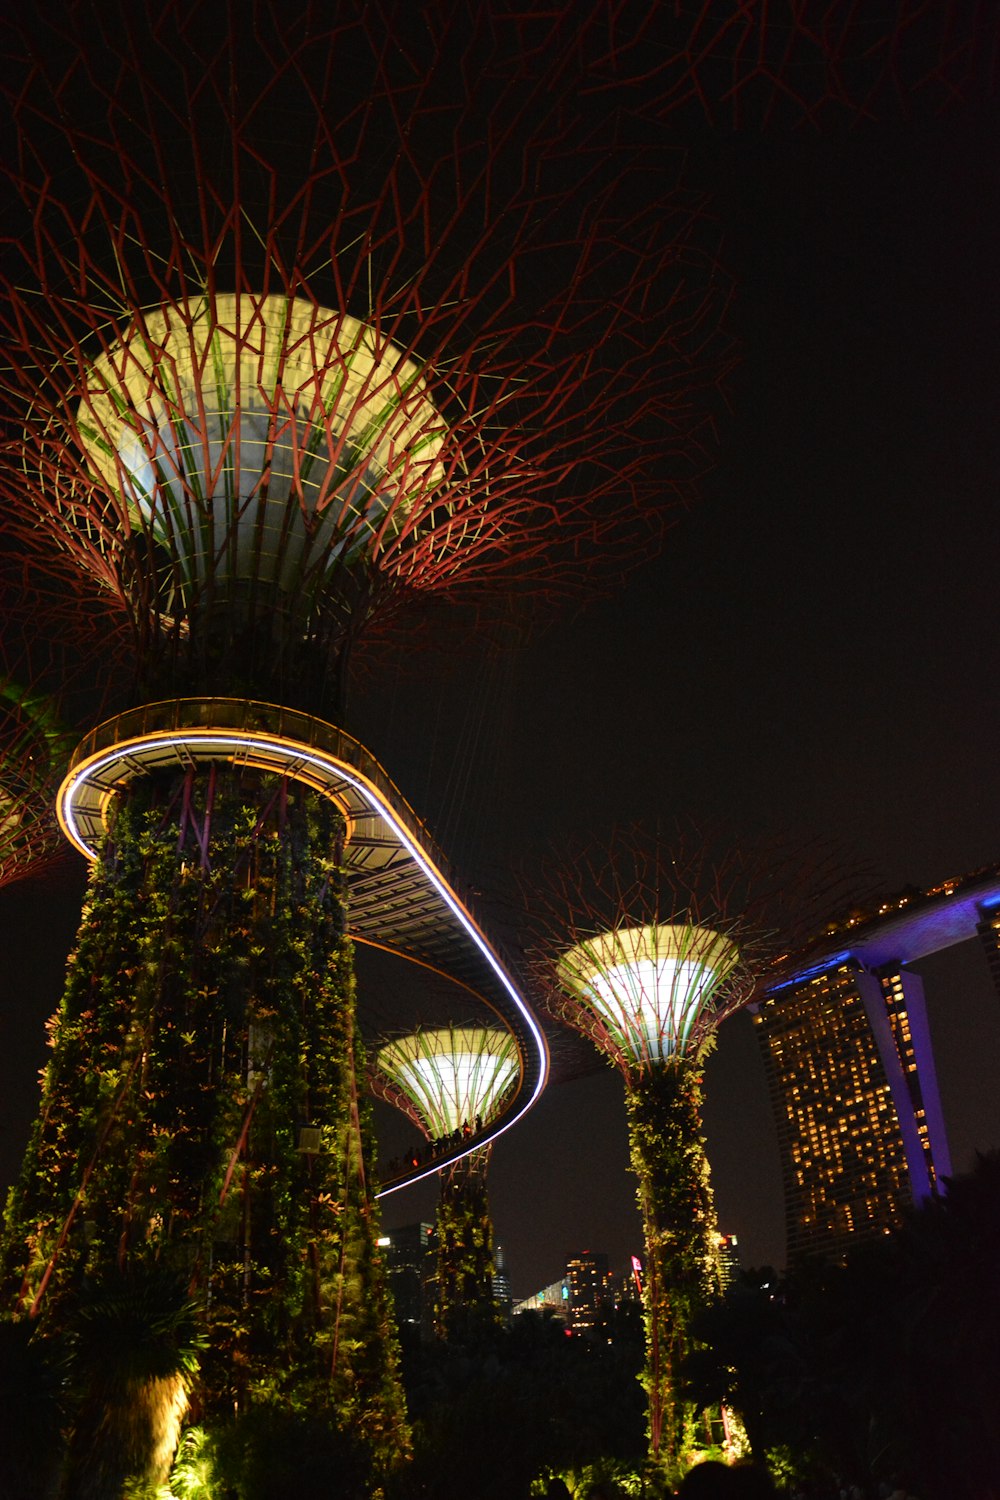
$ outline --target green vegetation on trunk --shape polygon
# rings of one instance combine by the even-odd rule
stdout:
[[[326,1410],[363,1440],[383,1468],[407,1446],[406,1430],[366,1160],[371,1159],[369,1115],[357,1096],[358,1058],[352,949],[346,931],[342,817],[334,805],[295,783],[242,768],[167,771],[134,783],[118,800],[90,890],[62,1004],[52,1024],[53,1053],[44,1078],[42,1106],[19,1182],[9,1201],[4,1259],[7,1305],[54,1328],[70,1325],[106,1276],[155,1266],[180,1278],[197,1304],[205,1345],[191,1388],[192,1413],[211,1424],[263,1405],[294,1411]]]
[[[494,1289],[494,1238],[487,1193],[487,1172],[490,1150],[487,1146],[456,1163],[442,1174],[436,1225],[438,1246],[436,1276],[435,1325],[439,1337],[458,1344],[474,1341],[499,1327],[499,1314]]]
[[[704,1044],[695,1054],[675,1058],[636,1077],[626,1092],[631,1160],[638,1182],[637,1195],[644,1226],[646,1261],[644,1300],[647,1358],[645,1380],[648,1397],[649,1451],[651,1467],[673,1480],[683,1473],[684,1457],[693,1445],[698,1410],[681,1395],[680,1368],[691,1346],[691,1322],[720,1288],[714,1238],[715,1212],[701,1123],[702,1073],[708,1045]]]

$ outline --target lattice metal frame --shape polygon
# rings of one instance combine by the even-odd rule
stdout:
[[[702,202],[678,186],[676,158],[623,143],[618,106],[592,116],[579,89],[579,49],[600,51],[603,10],[527,21],[448,5],[415,25],[402,7],[345,9],[304,29],[259,11],[254,28],[169,3],[147,32],[130,9],[119,19],[71,4],[57,23],[28,32],[11,109],[17,134],[3,336],[10,351],[0,390],[14,432],[6,526],[43,533],[131,617],[143,668],[155,657],[162,691],[227,692],[233,684],[204,678],[205,660],[227,635],[226,669],[256,653],[290,685],[302,638],[325,663],[404,604],[432,596],[488,607],[499,586],[545,596],[593,586],[655,543],[710,461],[719,388],[734,358],[722,324],[730,295]],[[237,553],[249,566],[239,590],[232,584]]]
[[[384,1042],[378,1049],[375,1059],[377,1070],[413,1105],[411,1115],[429,1139],[442,1141],[454,1134],[477,1135],[503,1111],[505,1097],[515,1082],[518,1067],[517,1054],[512,1035],[494,1028],[481,1026],[451,1026],[441,1029],[420,1028],[407,1035]]]
[[[617,829],[605,840],[595,839],[550,852],[522,883],[531,947],[529,962],[545,1011],[584,1034],[614,1061],[628,1080],[675,1058],[694,1053],[726,1017],[747,1004],[758,987],[856,886],[856,874],[845,869],[836,851],[826,848],[807,849],[773,839],[744,850],[724,831],[679,820],[653,828],[637,825]],[[629,966],[635,961],[677,960],[714,968],[713,982],[699,984],[697,971],[678,1026],[660,999],[662,1027],[647,1028],[634,1014],[650,984],[635,975],[622,986],[615,1007],[595,1007],[587,972]]]

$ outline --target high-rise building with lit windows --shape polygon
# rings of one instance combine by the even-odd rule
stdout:
[[[431,1223],[419,1222],[387,1231],[378,1242],[384,1253],[397,1323],[401,1332],[408,1332],[415,1337],[428,1340],[433,1337],[433,1289],[436,1254],[434,1227]]]
[[[739,1253],[737,1235],[717,1233],[715,1240],[717,1258],[719,1269],[720,1286],[723,1293],[738,1282],[742,1273],[742,1266]]]
[[[922,893],[912,890],[886,901],[873,913],[853,913],[803,956],[792,973],[770,987],[754,1010],[777,1128],[785,1199],[788,1263],[810,1254],[839,1259],[856,1243],[888,1233],[910,1205],[932,1197],[952,1169],[938,1090],[922,979],[909,965],[947,947],[980,936],[1000,991],[1000,867],[994,866]]]
[[[902,1133],[857,981],[865,977],[847,963],[767,995],[756,1015],[778,1133],[786,1211],[787,1256],[791,1263],[807,1251],[836,1257],[859,1236],[879,1235],[892,1227],[911,1198]]]
[[[494,1253],[493,1292],[500,1321],[505,1326],[510,1324],[513,1314],[513,1298],[510,1277],[502,1244],[497,1244]]]
[[[595,1326],[606,1304],[611,1300],[612,1286],[607,1254],[587,1251],[571,1256],[567,1263],[565,1278],[569,1289],[569,1323],[575,1332],[585,1331]]]

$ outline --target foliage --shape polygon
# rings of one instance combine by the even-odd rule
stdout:
[[[205,1338],[199,1307],[189,1298],[182,1279],[155,1266],[142,1265],[122,1272],[112,1271],[99,1283],[82,1287],[67,1329],[67,1369],[74,1398],[62,1492],[66,1500],[98,1500],[157,1485],[167,1478]]]
[[[714,1206],[701,1123],[701,1072],[709,1044],[635,1080],[627,1092],[631,1162],[638,1181],[637,1195],[644,1226],[646,1257],[644,1296],[647,1357],[645,1381],[649,1405],[649,1445],[652,1464],[674,1478],[694,1440],[696,1407],[681,1394],[679,1371],[691,1344],[693,1320],[718,1289],[718,1272],[713,1237],[715,1226]]]
[[[493,1226],[489,1211],[486,1178],[488,1149],[457,1163],[443,1174],[436,1218],[437,1260],[436,1271],[435,1326],[439,1336],[450,1341],[465,1342],[498,1325],[499,1313],[493,1287],[494,1265],[494,1245]]]
[[[507,1500],[526,1495],[536,1475],[573,1471],[603,1460],[634,1466],[641,1462],[643,1447],[643,1403],[640,1383],[642,1333],[633,1309],[602,1322],[590,1336],[568,1336],[561,1321],[526,1313],[467,1348],[437,1344],[425,1347],[408,1372],[407,1394],[414,1423],[414,1461],[393,1492],[394,1500],[469,1500]]]
[[[687,1395],[701,1407],[724,1404],[736,1412],[744,1425],[752,1458],[763,1462],[766,1452],[789,1436],[788,1413],[800,1391],[804,1372],[803,1362],[796,1349],[783,1302],[767,1288],[778,1283],[774,1273],[748,1273],[722,1297],[707,1305],[694,1319],[691,1330],[697,1342],[685,1358],[683,1370]]]
[[[407,1441],[374,1211],[364,1169],[370,1122],[356,1092],[354,965],[345,931],[340,812],[302,787],[246,770],[166,773],[135,783],[116,805],[114,824],[95,870],[63,1001],[52,1027],[53,1054],[44,1081],[42,1109],[8,1213],[5,1258],[10,1300],[24,1308],[37,1303],[47,1326],[58,1327],[72,1314],[82,1275],[100,1278],[119,1262],[134,1270],[152,1261],[183,1276],[196,1292],[209,1341],[193,1400],[204,1415],[273,1402],[290,1410],[333,1402],[370,1444],[394,1455]],[[320,1151],[300,1151],[300,1127],[311,1120],[320,1126]]]
[[[189,1427],[184,1433],[177,1451],[171,1471],[169,1489],[175,1500],[213,1500],[213,1471],[215,1467],[210,1436],[204,1427]]]
[[[262,1406],[247,1415],[209,1429],[192,1428],[185,1434],[170,1479],[169,1495],[179,1500],[289,1500],[326,1500],[334,1492],[339,1500],[371,1500],[373,1489],[371,1454],[355,1433],[335,1420],[331,1412],[296,1413]]]
[[[859,1249],[843,1267],[818,1268],[792,1277],[787,1294],[810,1346],[816,1444],[831,1468],[857,1475],[862,1483],[902,1480],[925,1500],[975,1500],[1000,1491],[1000,1477],[994,1445],[983,1437],[1000,1429],[1000,1291],[996,1275],[996,1248],[1000,1234],[1000,1152],[980,1157],[972,1174],[950,1180],[941,1198],[913,1211],[896,1234]]]
[[[688,1357],[686,1375],[701,1400],[716,1400],[725,1394],[744,1418],[757,1457],[764,1450],[773,1473],[831,1484],[837,1475],[872,1491],[881,1484],[906,1487],[926,1500],[977,1500],[1000,1492],[994,1445],[985,1436],[1000,1429],[1000,1293],[994,1268],[1000,1227],[1000,1153],[980,1158],[973,1174],[951,1180],[941,1198],[913,1211],[897,1233],[856,1249],[844,1265],[809,1264],[798,1267],[782,1286],[764,1291],[747,1283],[701,1316],[693,1326],[706,1347]]]
[[[567,1492],[571,1496],[591,1496],[595,1491],[600,1495],[628,1500],[632,1497],[650,1497],[650,1491],[639,1468],[632,1464],[612,1459],[600,1459],[573,1469],[565,1470],[557,1474],[549,1471],[534,1481],[531,1488],[531,1495],[557,1499]],[[560,1482],[566,1490],[559,1488]]]

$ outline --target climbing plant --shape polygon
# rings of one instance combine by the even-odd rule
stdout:
[[[353,962],[346,926],[342,815],[333,804],[292,781],[243,768],[213,767],[162,772],[134,783],[115,800],[105,844],[95,868],[62,1003],[51,1024],[52,1057],[43,1079],[43,1106],[8,1208],[4,1255],[8,1305],[56,1326],[73,1320],[86,1281],[155,1264],[184,1277],[198,1306],[205,1342],[191,1394],[192,1409],[211,1422],[262,1404],[287,1409],[327,1407],[366,1439],[379,1464],[406,1448],[406,1433],[377,1237],[377,1219],[364,1168],[370,1123],[358,1101]]]
[[[696,1051],[672,1059],[668,1065],[641,1074],[626,1093],[631,1163],[637,1182],[637,1198],[643,1221],[646,1261],[643,1300],[647,1359],[643,1382],[647,1391],[650,1449],[669,1478],[680,1476],[685,1455],[694,1443],[698,1410],[681,1392],[680,1366],[692,1345],[691,1323],[720,1289],[714,1234],[716,1227],[713,1195],[701,1121],[702,1071],[714,1038],[710,1035]]]

